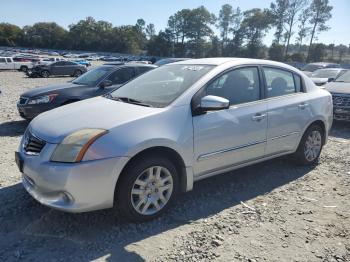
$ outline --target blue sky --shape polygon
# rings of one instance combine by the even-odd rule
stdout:
[[[161,0],[126,0],[122,1],[118,0],[58,0],[54,1],[46,0],[2,0],[0,6],[1,11],[0,22],[6,22],[16,24],[20,26],[28,25],[41,21],[53,21],[66,28],[69,24],[74,23],[88,16],[92,16],[98,20],[105,20],[111,22],[115,25],[134,24],[138,18],[142,18],[148,23],[154,23],[157,30],[163,29],[167,23],[168,17],[183,8],[194,8],[203,5],[211,12],[217,15],[222,5],[228,3],[235,7],[239,7],[243,10],[254,8],[264,8],[268,7],[271,1],[263,0]],[[330,4],[334,7],[332,13],[334,17],[327,23],[332,29],[327,32],[322,33],[319,38],[319,42],[350,45],[350,0],[330,0]],[[264,41],[266,44],[270,44],[273,36],[273,28],[268,34]]]

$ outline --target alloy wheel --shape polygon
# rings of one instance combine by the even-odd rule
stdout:
[[[173,191],[174,185],[173,178],[170,172],[167,168],[160,166],[152,166],[143,171],[137,178],[134,183],[131,192],[131,202],[133,207],[139,214],[146,215],[152,215],[158,212],[163,209],[170,199]]]
[[[322,148],[322,136],[320,132],[315,130],[309,134],[309,135],[306,140],[304,148],[304,152],[306,159],[310,162],[311,162],[317,158]]]

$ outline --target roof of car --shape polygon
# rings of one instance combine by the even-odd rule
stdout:
[[[146,67],[155,68],[158,66],[150,64],[134,63],[125,63],[119,62],[121,63],[115,62],[117,63],[109,62],[111,63],[106,63],[102,65],[105,66],[113,66],[117,67],[124,66],[141,67]]]
[[[221,57],[219,58],[208,58],[194,59],[178,62],[172,63],[175,64],[182,64],[209,65],[213,65],[218,66],[227,63],[232,63],[249,64],[259,64],[275,66],[279,66],[292,69],[296,69],[295,68],[287,64],[279,62],[268,60],[257,59],[245,58],[229,58]]]
[[[339,65],[337,63],[323,62],[316,62],[314,63],[309,63],[312,65],[318,65],[322,66],[327,65]]]

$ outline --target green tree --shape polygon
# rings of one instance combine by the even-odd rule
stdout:
[[[153,23],[151,23],[147,25],[145,31],[146,29],[146,34],[149,39],[151,39],[156,33],[155,27]]]
[[[233,23],[234,19],[234,15],[232,6],[228,4],[226,4],[222,6],[219,14],[217,27],[220,29],[220,33],[222,41],[222,49],[223,51],[226,45],[227,45],[228,39],[228,35],[230,31],[231,25]]]
[[[311,55],[310,53],[313,48],[312,47],[313,41],[315,37],[316,36],[321,32],[329,30],[329,26],[326,26],[326,22],[332,17],[331,10],[332,12],[333,7],[329,5],[329,0],[313,0],[310,6],[310,17],[309,21],[312,26],[311,36],[310,41],[308,53],[307,60],[311,59]]]
[[[278,44],[276,43],[272,43],[271,47],[270,47],[268,52],[269,56],[269,59],[277,61],[283,61],[284,59],[284,49],[283,45]]]
[[[32,26],[25,26],[23,29],[23,43],[25,46],[43,48],[61,48],[65,46],[65,42],[68,32],[64,29],[55,23],[40,22],[35,24]]]
[[[304,9],[303,9],[299,15],[298,20],[299,25],[298,26],[298,32],[296,40],[299,46],[299,53],[301,50],[301,46],[302,48],[303,41],[307,36],[310,32],[311,29],[307,23],[310,15],[310,8],[308,7]]]
[[[289,0],[288,3],[288,7],[286,13],[286,39],[285,56],[287,56],[289,50],[290,40],[293,34],[293,28],[295,24],[297,21],[297,15],[307,3],[307,1],[305,0]]]
[[[15,25],[7,23],[0,23],[0,45],[7,46],[16,46],[21,43],[22,38],[23,36],[23,32],[21,28]]]
[[[323,60],[326,56],[326,46],[323,44],[316,44],[309,48],[309,54],[308,61],[318,62],[319,61],[323,61]]]
[[[255,8],[244,12],[244,18],[242,22],[242,29],[244,33],[247,44],[246,56],[251,57],[258,58],[262,56],[260,50],[262,47],[262,38],[263,38],[273,22],[267,10],[262,10],[258,8]]]
[[[279,44],[283,35],[285,20],[285,18],[289,4],[289,0],[276,0],[276,3],[271,3],[270,6],[269,14],[271,15],[272,20],[272,24],[275,28],[276,26],[275,38],[274,42],[278,44]]]

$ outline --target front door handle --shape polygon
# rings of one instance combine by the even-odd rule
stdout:
[[[255,121],[259,121],[263,120],[266,116],[266,114],[257,113],[257,115],[256,113],[253,117],[252,115],[252,120]]]
[[[302,103],[298,105],[299,108],[303,110],[308,106],[308,103]]]

